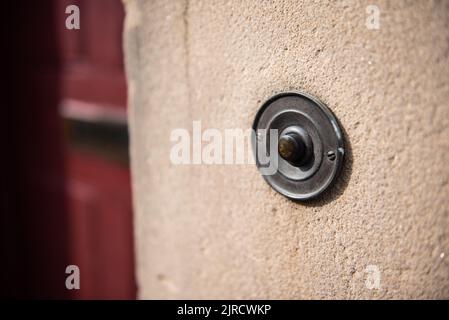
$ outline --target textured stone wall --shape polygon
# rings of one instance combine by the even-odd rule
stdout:
[[[126,0],[125,50],[129,89],[129,110],[134,198],[138,285],[140,298],[349,298],[449,298],[449,1],[206,1],[146,1]],[[302,89],[321,98],[337,116],[345,130],[349,152],[341,179],[333,189],[318,200],[305,204],[290,201],[275,192],[266,184],[253,165],[205,165],[177,166],[170,163],[170,133],[175,128],[192,129],[192,120],[202,120],[202,128],[249,128],[262,101],[273,94],[288,89]],[[380,10],[380,28],[374,31],[366,27],[366,6],[376,4]],[[373,271],[379,270],[380,288],[373,288]]]

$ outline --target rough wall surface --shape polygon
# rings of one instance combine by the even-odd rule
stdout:
[[[349,298],[449,298],[449,1],[205,1],[146,1],[126,0],[127,17],[125,31],[126,68],[128,73],[138,282],[140,298]],[[202,120],[202,128],[249,128],[262,101],[273,94],[288,89],[302,89],[321,98],[339,118],[349,141],[349,152],[342,177],[335,187],[322,198],[307,204],[294,203],[279,195],[266,184],[253,165],[173,165],[170,161],[170,132],[175,128],[192,129],[192,120]],[[368,4],[376,4],[380,10],[380,28],[374,31],[365,26]],[[373,285],[372,270],[378,271],[380,286]]]

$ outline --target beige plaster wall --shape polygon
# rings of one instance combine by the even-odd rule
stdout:
[[[449,298],[449,1],[258,1],[254,0],[216,1],[147,1],[125,0],[127,15],[124,36],[129,88],[129,110],[135,214],[135,230],[139,294],[140,298],[350,298]],[[170,132],[175,128],[192,129],[192,120],[202,120],[202,128],[249,128],[262,101],[273,94],[288,89],[302,89],[319,97],[332,109],[345,129],[349,143],[349,153],[342,178],[332,190],[319,200],[306,204],[293,203],[275,192],[264,182],[253,165],[205,165],[177,166],[170,163]],[[380,30],[370,30],[365,25],[369,3],[380,7]],[[369,265],[379,269],[380,289],[369,289]]]

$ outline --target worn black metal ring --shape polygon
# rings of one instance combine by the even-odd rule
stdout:
[[[253,143],[253,149],[257,167],[263,172],[263,177],[272,188],[286,197],[296,200],[306,200],[316,197],[329,187],[337,177],[341,169],[344,158],[344,138],[337,120],[328,107],[314,96],[301,91],[290,91],[277,94],[269,99],[262,105],[255,118],[253,125],[253,129],[256,133]],[[275,132],[270,130],[277,129],[278,137],[283,139],[280,149],[276,149],[277,164],[275,172],[268,174],[263,170],[267,165],[258,156],[258,146],[261,140],[265,151],[265,156],[274,159],[270,152],[270,135]],[[302,154],[292,155],[291,152],[299,152]]]

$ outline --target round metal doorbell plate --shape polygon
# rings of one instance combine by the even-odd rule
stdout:
[[[321,101],[309,94],[299,91],[292,91],[278,94],[270,98],[262,105],[255,118],[253,128],[256,134],[253,140],[253,149],[257,166],[268,184],[279,193],[291,199],[298,200],[306,200],[317,196],[329,187],[339,174],[344,158],[344,142],[343,135],[337,120],[331,111]],[[273,165],[276,170],[266,170],[268,165]],[[270,147],[270,143],[277,143],[277,147]],[[269,156],[270,162],[266,162]]]

